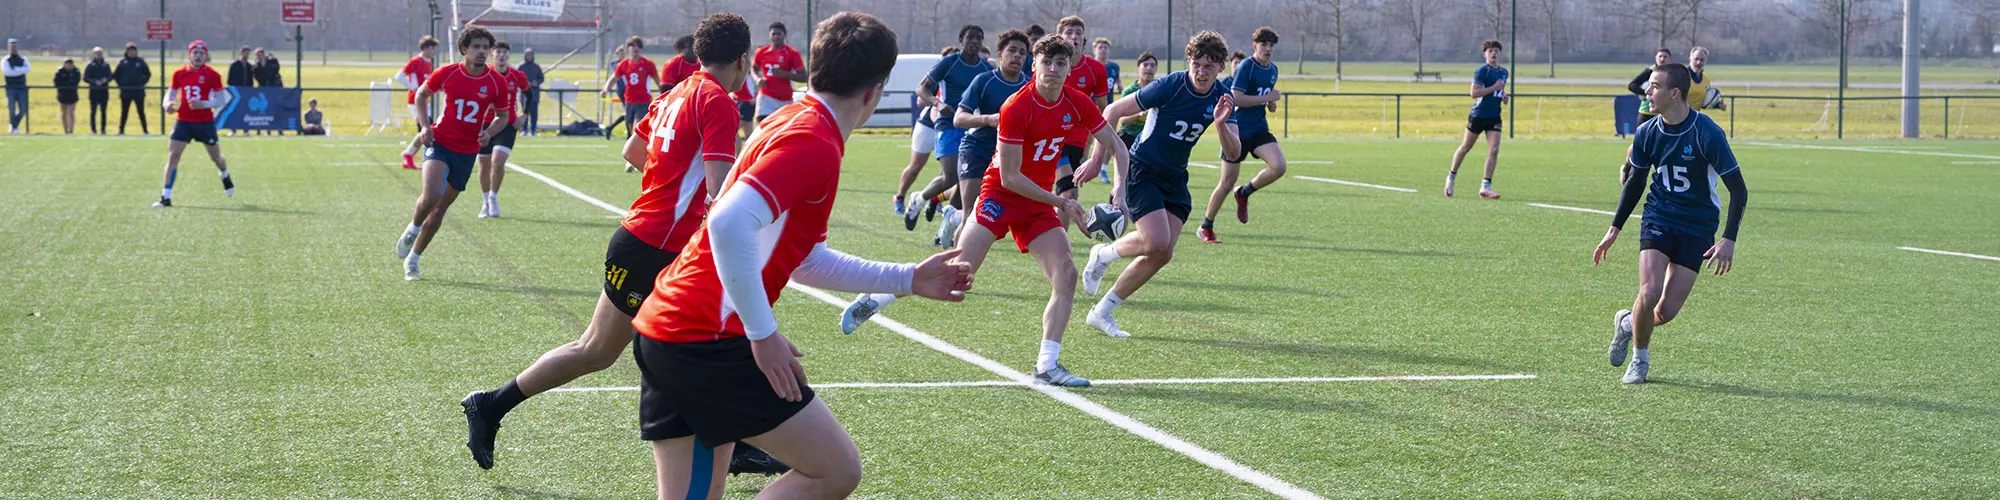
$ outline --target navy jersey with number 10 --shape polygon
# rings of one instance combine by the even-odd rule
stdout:
[[[1206,93],[1196,93],[1193,81],[1184,70],[1159,78],[1136,93],[1136,100],[1141,109],[1146,110],[1146,126],[1139,136],[1131,154],[1136,175],[1170,176],[1161,180],[1185,180],[1190,151],[1214,120],[1216,107],[1229,90],[1218,82],[1210,87]]]
[[[1668,125],[1659,116],[1645,122],[1637,129],[1629,160],[1634,180],[1651,173],[1643,215],[1645,223],[1657,224],[1699,235],[1712,235],[1717,231],[1722,205],[1719,193],[1721,177],[1739,169],[1739,165],[1727,141],[1727,133],[1705,114],[1691,111],[1686,120],[1676,125]]]
[[[1238,65],[1231,79],[1231,90],[1237,91],[1249,96],[1262,96],[1274,90],[1280,72],[1274,62],[1269,65],[1260,64],[1255,58],[1248,58]],[[1238,108],[1231,117],[1232,122],[1238,124],[1238,136],[1246,137],[1269,131],[1266,115],[1266,105],[1257,105]]]

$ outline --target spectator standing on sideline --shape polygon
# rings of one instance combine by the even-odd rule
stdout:
[[[149,134],[146,115],[145,91],[152,74],[146,62],[140,57],[135,43],[129,42],[124,47],[124,57],[115,70],[112,77],[119,87],[121,104],[121,121],[119,135],[124,135],[127,120],[133,108],[137,107],[142,134]]]
[[[78,100],[78,86],[81,81],[81,72],[75,65],[73,59],[65,59],[53,78],[53,83],[56,88],[62,126],[66,135],[74,133],[74,110],[75,104]]]
[[[8,103],[8,114],[10,126],[10,134],[19,134],[20,123],[27,117],[27,88],[26,77],[30,70],[29,62],[18,51],[18,39],[8,38],[8,55],[0,64],[0,73],[4,74],[5,93]]]
[[[323,114],[317,109],[317,99],[312,99],[308,101],[309,108],[304,114],[303,122],[300,129],[300,135],[315,136],[328,135],[329,131],[323,121]]]
[[[276,57],[261,47],[255,50],[253,76],[257,87],[283,87],[280,63]],[[277,135],[283,135],[283,129],[271,132]],[[264,135],[265,131],[260,130],[258,135]]]
[[[108,132],[108,112],[109,86],[112,79],[112,71],[110,65],[105,61],[103,47],[93,47],[90,61],[83,70],[83,80],[89,87],[89,115],[87,119],[92,133],[100,135]]]
[[[525,91],[521,108],[526,117],[525,132],[529,135],[536,135],[539,115],[538,109],[540,95],[545,77],[543,70],[535,61],[535,51],[531,48],[526,48],[524,52],[524,61],[518,68],[529,83],[529,88]]]
[[[232,87],[251,87],[256,85],[256,59],[252,59],[252,48],[246,45],[239,48],[238,59],[233,62],[229,68],[225,78],[225,85]],[[231,129],[231,136],[248,132],[241,129]]]

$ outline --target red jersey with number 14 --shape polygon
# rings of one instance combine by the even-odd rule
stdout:
[[[211,99],[216,92],[223,91],[222,78],[213,68],[205,65],[199,67],[189,66],[176,70],[171,78],[172,90],[180,98],[176,117],[177,121],[187,123],[206,123],[214,120],[216,112],[212,109],[196,109],[190,104],[194,101],[205,101]]]
[[[432,127],[433,143],[459,154],[476,154],[480,148],[478,138],[487,121],[496,116],[505,116],[512,113],[508,96],[512,85],[493,70],[485,70],[476,76],[469,74],[462,63],[453,63],[437,70],[425,81],[423,89],[442,98],[442,107]]]
[[[830,109],[809,94],[798,103],[784,107],[769,117],[732,169],[725,190],[749,189],[770,207],[776,221],[760,231],[758,256],[763,265],[761,276],[768,300],[775,304],[790,277],[817,245],[824,242],[836,195],[845,140]],[[654,293],[646,299],[632,323],[638,333],[668,343],[703,342],[746,335],[719,277],[709,239],[709,225],[704,223],[673,265],[659,275]]]
[[[1036,85],[1026,85],[1001,105],[996,130],[1000,143],[1022,147],[1021,172],[1042,189],[1052,189],[1063,147],[1076,136],[1087,136],[1104,127],[1105,122],[1088,95],[1072,87],[1065,86],[1055,102],[1047,101],[1038,93]],[[1042,204],[1003,187],[1000,168],[987,169],[982,182],[982,195],[1010,204],[1021,203]]]
[[[707,194],[705,161],[734,162],[738,116],[736,106],[726,90],[704,72],[696,72],[652,103],[645,119],[632,129],[635,136],[646,145],[647,157],[640,194],[621,226],[647,244],[665,251],[679,253],[699,228],[706,213]]]

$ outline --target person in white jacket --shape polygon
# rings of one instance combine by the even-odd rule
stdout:
[[[10,127],[9,134],[19,134],[21,123],[28,117],[27,98],[28,90],[26,80],[31,68],[29,63],[18,51],[18,40],[10,38],[7,43],[8,55],[4,60],[0,60],[0,73],[4,73],[5,93],[8,103],[8,116]]]

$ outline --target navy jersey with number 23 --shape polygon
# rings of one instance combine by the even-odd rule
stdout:
[[[1136,99],[1140,108],[1147,111],[1146,125],[1133,147],[1132,158],[1136,175],[1150,175],[1165,181],[1185,181],[1190,151],[1214,120],[1218,103],[1230,90],[1219,83],[1212,84],[1206,93],[1196,93],[1193,81],[1184,70],[1161,77],[1138,91]]]

